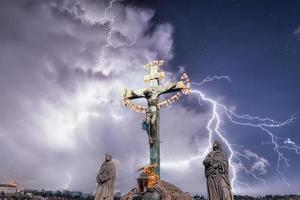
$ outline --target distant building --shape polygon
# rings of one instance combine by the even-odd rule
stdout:
[[[8,183],[0,184],[0,193],[2,193],[2,192],[6,195],[16,194],[18,191],[18,186],[16,182],[17,181],[12,181]]]

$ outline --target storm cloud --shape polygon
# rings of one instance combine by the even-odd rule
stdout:
[[[170,60],[173,56],[172,51],[172,27],[169,23],[153,25],[151,21],[155,11],[122,5],[118,2],[113,2],[111,6],[109,1],[3,1],[0,10],[1,42],[0,53],[0,89],[1,93],[0,106],[1,111],[0,130],[1,143],[0,152],[1,163],[0,176],[2,182],[14,179],[23,187],[58,189],[64,188],[70,176],[72,180],[67,189],[91,192],[95,190],[95,177],[105,152],[111,152],[118,161],[118,174],[115,188],[125,192],[135,185],[137,173],[134,171],[148,161],[148,147],[146,133],[140,128],[144,115],[130,112],[120,104],[121,92],[124,87],[134,88],[143,87],[144,64],[156,59]],[[198,123],[207,116],[193,113],[178,105],[162,112],[162,161],[175,161],[198,153],[201,149],[190,137],[204,127],[204,123]],[[203,179],[199,172],[195,177],[192,171],[199,170],[195,167],[187,172],[181,169],[162,169],[163,178],[179,184],[188,189],[191,184],[195,185],[193,191],[199,191],[199,185]],[[193,178],[183,185],[182,179]],[[176,170],[181,172],[174,176]],[[202,165],[200,160],[196,165]]]

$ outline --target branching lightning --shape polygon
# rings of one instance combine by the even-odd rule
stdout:
[[[232,173],[231,184],[234,190],[240,186],[243,185],[252,190],[250,185],[240,180],[237,175],[238,171],[244,172],[245,174],[250,176],[257,181],[262,183],[267,188],[268,188],[266,180],[259,176],[252,169],[248,169],[243,163],[243,159],[250,161],[250,157],[242,152],[243,151],[234,147],[235,145],[230,143],[224,135],[225,132],[220,128],[221,120],[221,112],[225,114],[229,121],[237,125],[254,127],[259,129],[269,137],[272,145],[273,145],[273,149],[277,156],[277,161],[276,170],[286,185],[290,185],[287,181],[283,173],[280,169],[282,160],[286,166],[289,166],[289,160],[287,159],[282,151],[283,149],[292,151],[299,155],[300,155],[300,147],[294,142],[288,139],[280,143],[281,138],[275,135],[271,131],[272,128],[280,128],[292,123],[296,119],[294,114],[288,119],[282,122],[274,120],[270,118],[262,118],[258,116],[242,115],[236,114],[233,110],[222,104],[207,96],[200,90],[196,89],[192,89],[190,93],[198,96],[198,100],[200,107],[205,102],[212,106],[210,118],[206,126],[208,133],[208,145],[202,154],[175,163],[171,162],[166,162],[162,163],[162,167],[174,167],[180,165],[180,167],[187,167],[191,161],[198,159],[203,159],[208,153],[212,147],[213,137],[217,137],[222,140],[229,152],[229,162]],[[226,80],[230,82],[231,80],[229,76],[215,76],[211,77],[207,77],[202,81],[198,83],[191,83],[191,85],[200,86],[215,80]]]
[[[113,27],[114,21],[116,16],[109,17],[108,14],[109,10],[113,8],[113,4],[122,0],[110,0],[109,5],[109,6],[105,8],[104,13],[104,17],[101,19],[100,20],[103,24],[108,23],[108,34],[106,38],[106,44],[103,46],[102,47],[100,53],[100,61],[99,67],[96,68],[96,72],[98,69],[103,67],[103,62],[105,51],[108,47],[118,48],[122,46],[131,46],[135,43],[137,39],[137,35],[135,35],[133,40],[129,42],[127,42],[125,41],[118,44],[113,44],[112,39],[113,34],[114,30]]]
[[[291,150],[300,155],[299,153],[300,147],[293,142],[289,139],[284,142],[284,145],[279,144],[279,138],[271,132],[270,128],[279,128],[287,125],[291,123],[295,118],[295,114],[285,121],[281,122],[268,118],[263,118],[256,116],[253,117],[249,115],[239,115],[237,114],[227,107],[206,96],[204,93],[199,90],[193,89],[190,93],[198,95],[200,106],[202,101],[208,102],[212,107],[212,112],[211,117],[206,127],[208,131],[208,135],[209,145],[206,149],[202,156],[203,157],[208,153],[212,146],[212,138],[214,133],[224,142],[227,147],[229,151],[229,163],[231,167],[232,171],[232,177],[231,182],[233,187],[239,183],[241,184],[245,184],[247,183],[242,183],[238,180],[236,172],[236,166],[240,167],[246,173],[250,175],[259,181],[266,185],[266,181],[264,179],[260,178],[253,172],[245,167],[242,163],[240,157],[243,157],[249,160],[248,156],[237,151],[235,151],[233,147],[223,135],[220,126],[220,115],[219,111],[224,111],[225,114],[232,123],[243,126],[249,126],[257,128],[261,130],[269,136],[274,147],[274,151],[277,155],[277,163],[276,170],[281,177],[285,184],[289,185],[283,173],[281,172],[280,167],[281,161],[284,161],[285,165],[289,167],[289,163],[283,152],[280,150],[285,149]],[[199,83],[192,83],[192,85],[200,86],[208,82],[212,81],[216,79],[225,79],[231,82],[231,79],[227,76],[215,76],[213,77],[208,77]],[[233,159],[237,160],[237,163],[233,163]]]
[[[225,79],[230,82],[231,82],[231,80],[229,76],[224,76],[224,75],[222,76],[214,76],[212,77],[208,76],[203,80],[199,83],[192,83],[190,84],[200,86],[202,85],[208,82],[209,82],[213,81],[217,79],[218,80]]]
[[[112,0],[109,2],[109,6],[105,8],[104,13],[104,18],[103,18],[100,20],[104,23],[108,22],[109,28],[108,35],[106,39],[106,44],[101,48],[100,59],[100,67],[103,63],[102,64],[104,53],[106,48],[114,46],[113,45],[111,39],[112,38],[113,28],[114,18],[116,17],[111,17],[111,19],[108,15],[108,11],[113,7],[113,3],[117,1],[118,0]]]
[[[219,104],[215,101],[205,96],[201,91],[197,90],[191,90],[191,93],[194,93],[199,95],[199,101],[200,103],[202,99],[203,100],[210,103],[212,106],[212,116],[209,121],[206,127],[208,131],[209,137],[209,145],[204,152],[202,156],[203,157],[208,153],[212,146],[212,137],[214,132],[217,134],[226,145],[228,148],[230,153],[229,158],[229,165],[232,166],[233,176],[231,180],[231,184],[232,186],[236,178],[236,170],[234,166],[233,167],[232,159],[234,154],[230,144],[228,142],[226,138],[224,138],[220,131],[219,127],[220,125],[220,115],[218,112],[218,108],[220,104]],[[204,83],[203,81],[202,84]],[[215,122],[215,126],[214,124]]]

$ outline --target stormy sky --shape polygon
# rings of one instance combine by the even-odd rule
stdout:
[[[192,86],[211,98],[227,106],[236,113],[271,118],[278,121],[285,121],[300,110],[299,76],[300,56],[300,3],[296,1],[236,1],[232,0],[194,1],[130,1],[83,0],[71,1],[3,0],[0,7],[0,113],[0,182],[15,180],[24,188],[68,189],[94,193],[96,186],[95,177],[106,152],[111,152],[117,165],[116,189],[124,193],[135,186],[137,175],[136,170],[148,161],[148,140],[141,126],[144,116],[129,110],[120,104],[122,88],[138,88],[146,86],[143,81],[145,72],[143,65],[157,59],[167,60],[164,69],[167,73],[166,81],[171,81],[179,77],[183,70],[187,72],[194,83],[200,82],[208,76],[225,75],[231,77],[231,82],[217,79],[202,86]],[[206,126],[211,116],[211,106],[206,103],[199,105],[197,96],[193,94],[170,107],[161,110],[161,158],[162,162],[161,177],[188,192],[206,194],[206,188],[202,158],[186,161],[203,153],[209,144]],[[240,182],[235,185],[235,191],[242,194],[299,193],[299,174],[300,156],[293,149],[281,149],[289,163],[279,162],[280,175],[277,170],[277,155],[270,137],[260,129],[232,124],[223,112],[221,125],[224,135],[235,150],[246,156],[242,166],[234,159],[234,165]],[[283,127],[270,129],[278,138],[279,144],[291,147],[300,143],[299,129],[300,122],[296,113],[294,122]]]

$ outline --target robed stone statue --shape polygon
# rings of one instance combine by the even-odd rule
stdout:
[[[213,145],[213,149],[207,156],[203,162],[203,163],[205,167],[205,175],[207,179],[207,184],[208,200],[233,200],[233,199],[229,177],[228,168],[229,170],[229,165],[228,160],[223,150],[222,151],[221,143],[218,141],[214,141]]]
[[[114,190],[116,171],[115,165],[112,161],[112,155],[110,154],[106,154],[105,156],[105,160],[102,164],[99,172],[96,178],[97,184],[97,188],[95,196],[95,200],[113,200],[114,198]]]

